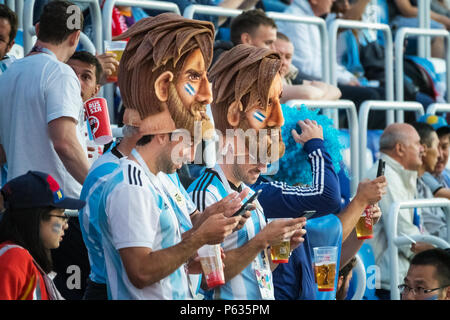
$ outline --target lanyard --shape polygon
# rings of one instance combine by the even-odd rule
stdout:
[[[34,52],[39,53],[44,53],[49,55],[55,58],[56,58],[56,56],[52,51],[47,48],[39,46],[34,46],[31,50],[29,54],[27,55],[29,55]]]
[[[137,149],[133,149],[131,153],[140,165],[149,179],[151,183],[158,193],[162,198],[164,203],[167,204],[168,208],[167,208],[177,220],[176,227],[177,234],[180,238],[181,240],[181,232],[179,226],[178,219],[177,215],[170,204],[171,203],[167,198],[167,196],[161,183],[159,180],[149,169],[143,158],[141,156],[136,150]]]
[[[234,192],[234,191],[231,187],[228,182],[228,179],[226,178],[224,173],[220,166],[220,165],[217,164],[214,168],[214,169],[218,174],[227,192],[230,193]],[[255,211],[257,212],[257,216],[259,220],[260,225],[262,228],[265,224],[265,221],[263,217],[263,215],[262,208],[257,200],[253,203],[255,203],[256,207]],[[264,264],[265,265],[269,265],[269,263],[267,259],[266,249],[265,249],[261,251],[261,258]],[[256,267],[260,269],[260,266],[259,259],[255,259],[254,262]],[[255,234],[251,237],[249,237],[249,240],[255,236],[257,234]]]

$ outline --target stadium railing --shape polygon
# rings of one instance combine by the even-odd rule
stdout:
[[[426,113],[431,114],[433,114],[445,112],[450,112],[450,102],[449,104],[445,103],[433,103],[428,106]]]
[[[412,243],[406,236],[398,236],[397,231],[397,223],[399,211],[401,209],[423,208],[432,207],[442,207],[447,216],[447,228],[448,232],[446,241],[438,237],[429,235],[407,235],[417,242],[424,242],[429,243],[441,248],[450,248],[450,200],[443,198],[434,198],[432,199],[424,199],[398,202],[394,202],[390,207],[387,217],[383,221],[388,240],[388,249],[390,265],[390,290],[391,300],[400,300],[400,293],[398,287],[399,283],[398,278],[398,261],[399,257],[398,248]]]
[[[23,14],[24,4],[23,0],[5,0],[5,4],[13,11],[16,13],[18,20],[18,27],[19,29],[23,29]]]
[[[385,110],[388,112],[389,110],[416,111],[420,115],[424,115],[424,110],[422,104],[415,102],[384,101],[373,100],[369,100],[362,103],[359,110],[358,120],[359,126],[359,150],[365,150],[367,143],[367,133],[369,110]],[[360,178],[363,178],[367,170],[366,166],[365,157],[360,156],[359,161]]]
[[[447,30],[430,29],[408,28],[399,28],[396,34],[394,43],[395,65],[395,81],[396,101],[404,101],[404,68],[403,64],[404,46],[404,41],[407,36],[419,36],[436,37],[441,36],[446,39],[446,56],[445,58],[447,71],[446,73],[446,85],[447,99],[449,99],[448,95],[450,91],[450,72],[448,72],[448,68],[450,67],[450,34]],[[404,110],[397,110],[396,117],[396,122],[404,122]]]
[[[323,110],[330,109],[346,109],[349,126],[350,138],[350,169],[352,177],[350,181],[350,193],[352,197],[356,192],[359,181],[359,142],[358,133],[359,129],[358,124],[358,117],[355,104],[349,100],[322,101],[320,100],[290,100],[285,103],[290,107],[299,107],[303,104],[309,108],[318,108]]]
[[[183,15],[184,17],[190,19],[194,19],[194,15],[197,14],[204,14],[213,16],[226,17],[233,17],[237,16],[243,12],[243,10],[235,9],[224,8],[216,6],[198,5],[190,5],[185,8]]]
[[[431,19],[431,0],[418,0],[418,11],[419,25],[419,29],[430,29]],[[431,55],[431,46],[429,37],[419,36],[418,41],[418,57],[429,58]]]
[[[158,10],[180,14],[180,11],[177,5],[174,3],[162,1],[138,0],[106,0],[103,6],[102,11],[103,35],[103,40],[100,47],[100,52],[104,53],[104,40],[112,40],[112,15],[113,9],[115,5],[121,5],[125,6],[138,7],[146,9],[151,9]],[[114,108],[114,84],[109,84],[103,85],[103,97],[107,100],[109,113],[112,123],[116,123]]]
[[[329,63],[330,67],[330,80],[332,85],[337,86],[337,63],[336,58],[338,31],[340,28],[363,29],[378,30],[383,32],[384,36],[385,69],[385,95],[387,101],[394,101],[394,84],[393,61],[393,45],[391,29],[388,24],[372,23],[350,20],[337,19],[332,21],[328,29],[329,38],[330,58]],[[389,124],[394,122],[394,112],[390,110],[387,113],[387,123]],[[338,112],[335,111],[333,116],[335,123],[338,123]]]

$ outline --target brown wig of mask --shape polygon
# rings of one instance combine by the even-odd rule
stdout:
[[[164,13],[154,17],[145,18],[137,22],[124,33],[113,40],[121,40],[130,38],[122,57],[119,67],[118,83],[124,104],[128,108],[137,110],[142,119],[162,111],[164,107],[156,95],[154,85],[157,78],[165,71],[171,71],[174,75],[174,83],[188,55],[196,49],[200,49],[206,64],[207,69],[211,62],[213,49],[214,27],[211,22],[188,19],[173,13]]]
[[[279,54],[272,50],[241,44],[222,54],[209,72],[209,78],[212,83],[213,101],[211,104],[211,108],[216,128],[223,133],[228,129],[232,128],[227,119],[228,109],[233,102],[237,103],[241,112],[245,112],[247,108],[259,104],[265,109],[267,108],[269,92],[271,86],[275,78],[281,67],[281,60]]]

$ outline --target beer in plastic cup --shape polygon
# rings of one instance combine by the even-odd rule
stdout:
[[[274,263],[288,263],[290,254],[290,239],[290,235],[277,244],[271,245],[270,252],[271,250],[271,258]],[[268,219],[269,223],[278,219]],[[292,219],[290,218],[280,218],[283,219]]]
[[[333,291],[335,282],[336,271],[337,257],[337,247],[333,246],[327,247],[317,247],[313,248],[314,256],[314,265],[315,279],[318,286],[318,291]]]
[[[373,238],[373,221],[371,213],[369,212],[370,206],[366,207],[366,208],[356,224],[356,228],[357,238],[360,240]]]
[[[111,129],[110,125],[110,121],[108,109],[106,99],[97,97],[95,97],[90,99],[85,102],[85,109],[87,113],[89,126],[95,143],[98,145],[103,145],[111,142],[113,138]]]
[[[125,41],[117,41],[105,40],[104,42],[105,48],[105,52],[108,53],[112,53],[116,54],[116,55],[115,59],[120,63],[121,58],[125,49],[127,42]],[[118,78],[118,70],[116,70],[109,77],[108,75],[107,81],[110,82],[117,82]]]
[[[205,245],[198,250],[198,254],[200,258],[200,261],[202,268],[206,281],[208,288],[211,288],[225,284],[225,280],[223,270],[223,266],[221,256],[220,245]]]

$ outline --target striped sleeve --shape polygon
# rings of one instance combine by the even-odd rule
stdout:
[[[305,210],[315,210],[320,214],[337,213],[340,209],[340,188],[338,178],[333,168],[331,157],[324,148],[322,140],[314,139],[307,142],[304,147],[308,153],[312,168],[313,182],[311,186],[291,186],[279,181],[261,183],[252,187],[256,190],[259,189],[263,190],[259,200],[264,209],[265,214],[267,218],[288,217],[295,217]]]

